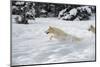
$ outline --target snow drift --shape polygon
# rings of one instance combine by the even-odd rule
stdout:
[[[12,24],[12,65],[20,65],[35,64],[39,64],[52,63],[69,62],[86,61],[94,61],[95,59],[95,34],[87,30],[91,24],[94,25],[95,25],[95,21],[67,21],[59,20],[56,18],[36,18],[36,22],[32,24],[16,24],[13,19]],[[50,26],[54,26],[59,28],[72,35],[79,37],[80,37],[83,39],[79,42],[72,42],[71,43],[70,38],[63,42],[64,41],[59,41],[55,39],[53,40],[49,40],[48,36],[44,33],[48,28]]]

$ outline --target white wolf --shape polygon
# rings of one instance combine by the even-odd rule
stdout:
[[[62,30],[58,28],[49,26],[48,30],[44,32],[46,32],[46,34],[50,35],[49,39],[52,40],[52,38],[54,38],[60,40],[66,40],[66,38],[71,38],[69,39],[80,41],[81,39],[79,37],[73,36],[70,34],[66,33]]]

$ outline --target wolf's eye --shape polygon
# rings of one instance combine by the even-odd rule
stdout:
[[[49,32],[46,32],[47,35]]]

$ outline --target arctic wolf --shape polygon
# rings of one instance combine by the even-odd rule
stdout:
[[[46,34],[50,35],[49,39],[52,40],[52,38],[54,38],[60,40],[66,40],[66,38],[70,38],[74,39],[78,41],[80,40],[80,38],[76,37],[64,32],[64,31],[58,28],[49,26],[48,30],[44,32],[46,32]]]
[[[92,24],[89,29],[87,30],[89,31],[93,31],[91,32],[95,33],[95,28]]]

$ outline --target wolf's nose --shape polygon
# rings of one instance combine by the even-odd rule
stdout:
[[[49,32],[46,32],[47,35]]]
[[[45,31],[46,34],[50,33],[46,31]]]

